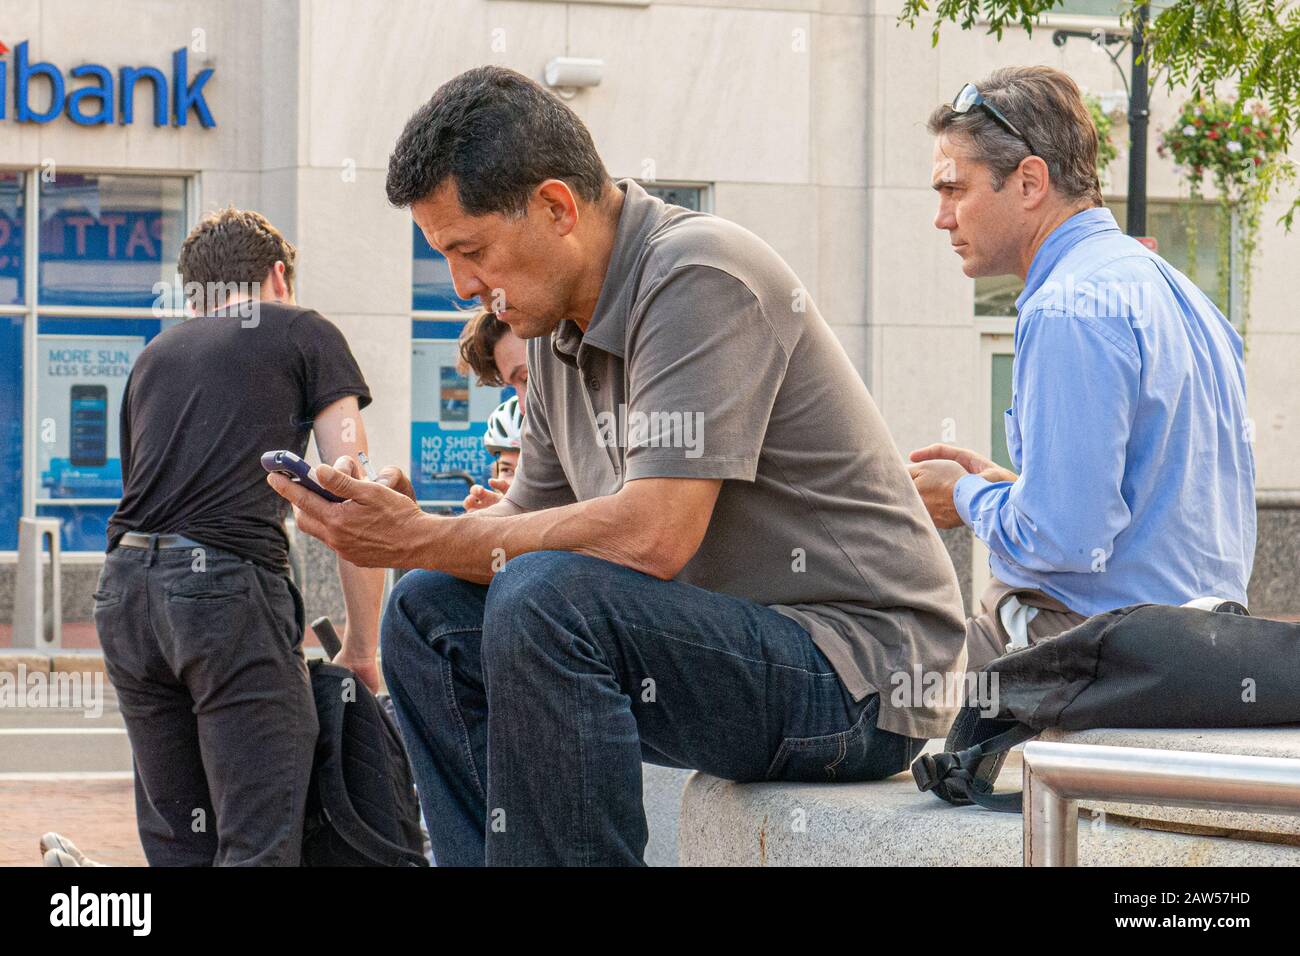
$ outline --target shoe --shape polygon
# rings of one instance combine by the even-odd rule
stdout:
[[[66,866],[95,867],[105,865],[88,859],[69,839],[55,832],[49,832],[42,836],[40,843],[40,848],[45,866]]]

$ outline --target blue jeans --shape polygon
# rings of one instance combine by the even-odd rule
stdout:
[[[404,575],[393,592],[382,626],[383,668],[411,759],[437,862],[444,865],[641,865],[648,832],[642,802],[642,761],[699,770],[730,780],[862,781],[885,778],[905,769],[925,742],[877,729],[878,694],[855,703],[804,629],[791,619],[754,602],[648,576],[606,561],[566,552],[535,552],[512,558],[486,587],[425,570]]]

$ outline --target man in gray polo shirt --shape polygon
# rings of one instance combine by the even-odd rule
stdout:
[[[905,770],[927,737],[945,734],[959,700],[922,691],[922,682],[965,671],[964,622],[954,571],[866,387],[796,277],[772,248],[734,223],[661,203],[631,180],[611,181],[581,120],[538,84],[510,70],[483,66],[449,81],[409,121],[389,163],[388,192],[447,258],[458,293],[487,303],[527,343],[530,390],[520,469],[505,501],[455,519],[420,513],[401,472],[387,468],[377,483],[359,480],[353,467],[320,468],[319,482],[350,501],[334,505],[273,477],[272,484],[298,507],[300,525],[356,564],[421,568],[396,586],[383,623],[383,666],[414,766],[436,856],[444,864],[612,864],[640,862],[646,841],[640,760],[700,769],[729,779],[847,781],[881,778]]]

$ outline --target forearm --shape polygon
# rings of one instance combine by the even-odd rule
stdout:
[[[1021,563],[1018,548],[1009,545],[1007,530],[1002,522],[1008,513],[1006,507],[1011,485],[991,482],[977,475],[968,475],[956,483],[953,494],[954,505],[963,522],[970,528],[974,536],[988,547],[991,552],[1005,560]],[[1009,509],[1010,515],[1014,517],[1014,509]]]
[[[438,570],[478,583],[488,583],[510,558],[524,553],[549,550],[574,552],[603,559],[663,580],[673,579],[694,555],[703,539],[721,486],[720,479],[649,479],[629,482],[616,494],[549,509],[512,515],[475,513],[453,518],[425,515],[413,526],[408,554],[416,566]]]
[[[346,500],[333,504],[278,474],[269,474],[267,482],[294,505],[299,526],[355,565],[370,568],[404,567],[437,570],[477,583],[487,583],[513,557],[533,551],[565,550],[597,557],[666,580],[674,578],[694,556],[706,534],[722,483],[722,479],[651,478],[627,482],[615,495],[524,514],[470,514],[453,517],[426,514],[415,505],[408,485],[399,492],[388,484],[402,485],[400,473],[372,482],[358,479],[324,464],[316,472],[322,487]]]
[[[989,482],[978,476],[969,476],[958,483],[953,499],[959,514],[994,555],[1026,569],[1043,572],[1082,572],[1093,570],[1099,559],[1104,563],[1110,557],[1116,535],[1127,525],[1127,510],[1122,503],[1095,496],[1090,500],[1085,488],[1065,489],[1059,494],[1045,495],[1021,483]]]
[[[380,568],[359,568],[339,556],[337,562],[338,576],[343,592],[347,618],[344,640],[345,656],[371,659],[376,654],[384,584],[385,570]]]
[[[494,575],[511,557],[530,552],[548,550],[572,551],[606,559],[652,574],[655,565],[643,549],[630,548],[626,522],[620,520],[616,495],[535,512],[522,512],[512,503],[504,500],[482,511],[452,517],[427,515],[417,524],[408,547],[413,567],[438,570],[475,583],[489,583]]]

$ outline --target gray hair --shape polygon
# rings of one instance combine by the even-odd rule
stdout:
[[[1068,200],[1087,201],[1094,207],[1103,203],[1097,167],[1098,137],[1093,119],[1077,85],[1067,74],[1046,66],[1001,68],[976,84],[983,97],[1001,111],[1010,122],[1026,136],[1048,168],[1050,183]],[[956,113],[948,103],[933,110],[926,126],[933,135],[959,135],[974,147],[975,158],[990,168],[994,191],[1000,190],[1007,179],[1031,153],[1027,143],[1002,127],[988,112],[977,107],[965,113]]]

